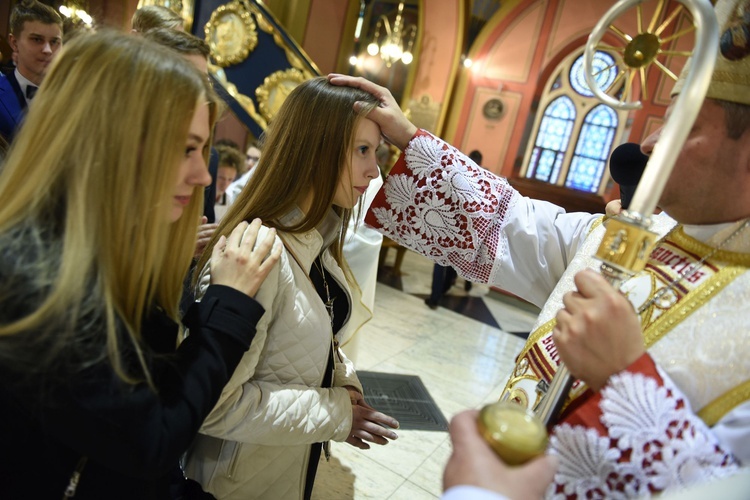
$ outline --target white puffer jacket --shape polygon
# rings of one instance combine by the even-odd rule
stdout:
[[[341,219],[332,211],[319,228],[302,234],[278,233],[286,244],[280,260],[262,285],[255,298],[267,311],[257,326],[255,339],[223,392],[217,405],[205,421],[198,437],[187,455],[186,474],[219,499],[297,499],[303,496],[311,444],[330,440],[344,441],[350,433],[352,422],[352,408],[348,392],[343,386],[350,385],[362,390],[351,363],[339,348],[334,356],[335,368],[332,388],[321,388],[332,345],[332,328],[327,311],[308,276],[314,260],[336,235],[341,226]],[[346,292],[350,305],[355,303],[337,337],[359,327],[359,323],[369,319],[355,286],[354,298],[341,269],[327,248],[322,255],[323,265]],[[200,294],[207,286],[210,278],[207,273],[200,281]],[[296,209],[284,222],[303,215]],[[269,229],[263,227],[259,236],[259,242]]]

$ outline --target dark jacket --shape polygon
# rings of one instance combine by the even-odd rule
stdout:
[[[74,499],[135,499],[170,498],[170,482],[180,475],[178,460],[195,436],[205,416],[209,413],[254,336],[256,324],[263,314],[263,308],[251,298],[231,288],[212,285],[204,299],[191,307],[184,321],[191,334],[175,351],[178,326],[157,310],[144,321],[144,349],[158,393],[143,383],[134,386],[121,383],[106,360],[67,376],[41,381],[42,377],[23,377],[4,366],[0,367],[0,498],[17,499],[61,498],[80,459],[87,456]],[[0,316],[8,317],[6,309]]]
[[[21,123],[26,105],[26,101],[21,92],[19,85],[13,72],[6,74],[0,74],[0,135],[9,143],[11,142],[17,129]]]
[[[216,187],[218,171],[219,153],[214,147],[210,147],[210,152],[208,169],[212,179],[211,184],[205,188],[204,197],[204,215],[207,219],[207,223],[214,223],[216,219],[214,208],[216,197]]]

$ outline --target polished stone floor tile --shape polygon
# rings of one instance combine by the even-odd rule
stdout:
[[[447,309],[517,336],[526,338],[539,312],[538,308],[519,299],[498,292],[485,284],[473,283],[469,292],[464,289],[465,279],[458,277],[454,285],[439,299],[440,309]],[[400,273],[395,273],[392,266],[396,254],[390,253],[390,259],[385,260],[383,268],[379,271],[378,282],[417,297],[422,301],[430,295],[431,289],[433,262],[426,258],[411,251],[406,251]]]
[[[353,453],[345,448],[356,449],[345,443],[333,443],[331,460],[326,462],[325,457],[321,457],[312,494],[312,500],[382,499],[387,499],[407,480],[404,476],[397,474],[375,461],[369,458],[363,453]]]
[[[427,500],[438,499],[439,495],[431,493],[408,480],[407,480],[394,492],[388,500]]]
[[[465,409],[475,408],[497,399],[516,356],[525,343],[521,337],[444,307],[429,309],[418,295],[404,292],[380,282],[377,287],[374,318],[358,332],[356,359],[358,369],[373,372],[418,376],[446,419]],[[333,443],[331,462],[321,459],[313,498],[330,500],[365,499],[428,500],[439,498],[442,491],[442,471],[451,453],[450,440],[446,431],[398,430],[399,438],[385,446],[374,446],[369,450],[359,450],[345,443]],[[523,328],[530,328],[535,318],[532,312],[497,300],[487,287],[475,285],[469,293],[473,297],[485,301],[500,326],[507,317],[506,323]],[[404,260],[402,282],[415,290],[429,289],[432,264],[422,257],[409,252]],[[455,293],[466,295],[460,282]]]

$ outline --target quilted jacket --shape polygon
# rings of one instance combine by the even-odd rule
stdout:
[[[366,319],[356,286],[353,297],[344,275],[326,245],[337,236],[341,221],[332,210],[319,228],[300,234],[278,232],[285,245],[280,261],[262,285],[255,298],[267,311],[258,324],[254,341],[224,390],[218,403],[203,425],[201,432],[186,456],[186,474],[219,499],[302,499],[311,444],[330,440],[344,441],[350,433],[352,418],[350,398],[345,384],[362,390],[351,363],[339,348],[334,354],[335,368],[332,388],[321,388],[332,345],[332,327],[325,307],[308,276],[312,264],[323,248],[322,261],[326,269],[345,290],[350,304],[355,304],[338,336],[358,328],[362,320],[352,321],[354,317]],[[199,294],[208,281],[207,273],[201,280]],[[287,217],[295,218],[302,214],[296,210]],[[268,230],[264,226],[258,239]]]

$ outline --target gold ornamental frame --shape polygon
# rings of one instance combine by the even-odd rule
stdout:
[[[263,84],[256,89],[256,96],[258,101],[261,114],[268,122],[277,112],[288,95],[296,86],[312,77],[312,75],[306,74],[295,68],[288,68],[290,69],[277,71],[265,78]]]
[[[240,2],[236,1],[220,6],[214,10],[204,28],[205,38],[209,45],[212,57],[218,66],[225,67],[239,63],[245,60],[258,44],[258,37],[257,26],[250,13]]]

